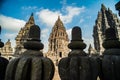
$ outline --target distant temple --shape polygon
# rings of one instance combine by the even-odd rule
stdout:
[[[11,59],[13,55],[13,48],[11,47],[11,43],[9,38],[8,40],[4,45],[4,47],[0,48],[1,56],[2,56],[8,59]]]
[[[27,41],[28,35],[29,30],[31,26],[35,24],[34,20],[33,13],[32,13],[28,21],[23,28],[21,28],[16,38],[15,37],[16,42],[15,53],[15,55],[18,55],[25,51],[24,46],[23,48],[23,44]]]
[[[97,53],[95,49],[91,46],[91,45],[90,43],[88,50],[88,54],[91,55],[95,55]]]
[[[58,72],[58,70],[57,66],[60,59],[64,57],[68,56],[69,51],[70,51],[67,46],[68,46],[69,41],[68,36],[68,35],[65,28],[63,23],[60,18],[60,16],[58,16],[58,18],[54,25],[52,29],[52,33],[51,31],[48,41],[49,41],[49,46],[48,44],[49,49],[48,47],[47,57],[51,58],[55,65],[56,65],[55,68],[55,74],[53,80],[60,80]]]
[[[95,24],[93,31],[94,43],[94,44],[96,51],[100,53],[100,56],[104,50],[103,46],[102,45],[103,42],[105,38],[105,30],[110,27],[111,27],[115,28],[116,32],[116,36],[120,39],[120,21],[117,16],[118,15],[113,14],[111,10],[109,8],[107,9],[102,3],[101,8],[101,9],[98,13],[98,14]]]
[[[69,50],[67,46],[69,41],[68,36],[68,35],[65,28],[63,23],[60,18],[60,16],[58,16],[58,18],[54,25],[52,29],[52,32],[50,34],[48,42],[49,40],[49,47],[47,56],[56,56],[57,58],[64,57],[68,55]]]

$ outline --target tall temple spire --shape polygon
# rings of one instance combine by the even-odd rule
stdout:
[[[69,41],[68,36],[68,35],[65,28],[63,23],[60,18],[60,16],[58,16],[58,18],[55,23],[52,29],[52,32],[50,33],[49,42],[49,46],[48,55],[54,55],[54,57],[57,53],[57,56],[63,56],[61,55],[65,56],[68,54],[66,54],[68,50],[67,46]]]
[[[54,26],[53,30],[54,29],[62,28],[65,32],[65,28],[63,23],[60,18],[60,16],[58,16],[58,18],[55,23]]]
[[[35,24],[34,19],[33,13],[31,13],[31,15],[28,21],[28,23],[33,24]]]
[[[60,17],[61,16],[58,16],[58,20],[61,20]]]
[[[104,4],[101,4],[101,10],[107,10],[107,9]]]

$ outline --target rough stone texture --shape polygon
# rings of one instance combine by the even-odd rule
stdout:
[[[104,50],[103,46],[102,45],[103,42],[105,38],[105,31],[106,29],[111,27],[115,29],[115,33],[118,35],[116,35],[120,40],[120,21],[117,16],[118,15],[116,15],[113,13],[112,12],[109,8],[107,9],[102,3],[101,7],[101,11],[98,12],[98,14],[95,24],[93,32],[94,41],[94,45],[97,52],[100,53],[101,56]]]
[[[72,30],[72,38],[71,43],[69,43],[68,47],[73,51],[69,52],[68,57],[62,58],[59,63],[58,67],[59,73],[61,80],[89,80],[87,79],[92,80],[96,80],[98,75],[99,75],[99,68],[98,61],[95,60],[97,59],[91,58],[82,50],[87,46],[85,45],[87,44],[83,43],[81,31],[81,29],[80,28],[76,26],[76,28],[75,26]]]
[[[103,44],[103,46],[106,50],[103,52],[102,67],[102,73],[103,71],[102,77],[101,75],[102,80],[120,80],[120,42],[118,38],[116,36],[115,29],[113,28],[108,28],[105,33],[105,36],[106,38]]]
[[[24,52],[19,56],[19,57],[12,60],[10,62],[7,67],[6,73],[5,80],[52,80],[54,73],[54,65],[52,61],[53,60],[48,59],[50,58],[43,57],[43,53],[40,51],[39,50],[43,49],[43,44],[41,43],[40,36],[40,28],[36,25],[34,25],[30,27],[30,30],[28,34],[28,38],[26,43],[24,43],[24,47],[28,50]],[[35,33],[32,32],[34,31]]]

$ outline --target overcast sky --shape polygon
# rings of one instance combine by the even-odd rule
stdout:
[[[0,0],[0,24],[2,27],[2,32],[0,36],[0,37],[4,43],[9,39],[11,40],[13,49],[15,46],[15,38],[20,29],[20,28],[24,27],[25,24],[28,20],[32,12],[34,13],[35,23],[37,25],[41,28],[41,40],[45,47],[44,48],[44,52],[46,52],[48,48],[48,39],[52,28],[54,24],[58,17],[59,15],[63,22],[69,36],[70,41],[71,40],[70,35],[71,37],[71,29],[75,26],[80,26],[82,30],[83,39],[85,43],[86,43],[88,47],[90,43],[91,44],[93,45],[93,36],[92,38],[93,31],[93,27],[95,24],[95,19],[96,21],[98,10],[99,12],[101,8],[101,4],[104,4],[106,7],[107,8],[109,7],[113,12],[113,13],[117,14],[117,12],[115,9],[115,4],[120,0]],[[86,50],[88,48],[87,46]]]

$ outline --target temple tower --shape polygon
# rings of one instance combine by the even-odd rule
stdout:
[[[24,48],[23,45],[26,41],[28,37],[28,33],[31,26],[34,25],[35,25],[34,16],[33,18],[33,13],[32,13],[28,21],[23,28],[21,28],[18,34],[15,39],[16,41],[15,54],[15,55],[19,55],[20,54],[24,51],[26,50]]]
[[[68,36],[68,35],[65,28],[63,23],[60,18],[60,16],[58,16],[58,18],[54,25],[52,29],[52,32],[50,33],[49,40],[48,39],[49,43],[48,56],[56,56],[58,58],[59,57],[63,57],[67,56],[67,54],[69,50],[67,47],[69,41]]]
[[[102,45],[103,42],[105,38],[105,31],[106,29],[111,27],[114,28],[115,28],[117,37],[120,39],[120,21],[117,16],[116,14],[112,13],[112,12],[109,8],[107,9],[102,3],[101,8],[101,9],[98,13],[97,17],[93,31],[94,44],[96,51],[100,53],[101,55],[104,50],[103,46]]]
[[[58,67],[57,66],[60,59],[64,57],[67,57],[68,55],[69,50],[68,47],[67,48],[69,42],[68,35],[65,28],[63,23],[60,18],[60,16],[58,16],[58,18],[55,23],[52,29],[52,32],[50,34],[48,41],[49,41],[48,48],[47,57],[51,58],[54,63],[55,67],[55,72],[53,80],[60,80],[60,78],[58,72]]]

